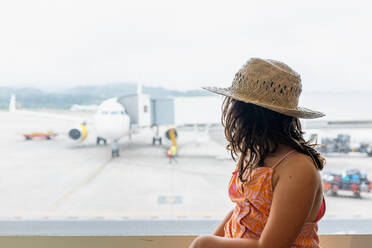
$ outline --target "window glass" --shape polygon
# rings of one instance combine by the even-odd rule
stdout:
[[[371,220],[372,188],[372,157],[371,72],[372,43],[370,3],[358,0],[349,2],[331,1],[300,2],[274,1],[267,3],[244,1],[218,3],[214,1],[97,1],[8,1],[0,5],[0,27],[2,34],[0,45],[0,122],[0,218],[20,219],[97,219],[144,220],[151,222],[159,220],[177,220],[220,221],[234,206],[228,195],[228,185],[236,165],[226,148],[227,144],[221,120],[222,97],[203,90],[202,86],[229,87],[239,69],[252,56],[284,61],[301,75],[302,89],[299,106],[324,112],[327,116],[313,120],[301,120],[305,139],[318,143],[317,149],[325,156],[327,162],[321,174],[327,209],[325,217],[320,223],[320,232],[363,232],[365,225],[358,220]],[[100,109],[101,104],[108,100],[112,108]]]

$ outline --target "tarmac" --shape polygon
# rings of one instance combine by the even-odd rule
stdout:
[[[69,129],[79,124],[57,119],[28,116],[0,111],[0,157],[0,220],[77,220],[117,219],[126,220],[167,220],[178,219],[189,220],[222,219],[233,206],[228,197],[227,186],[235,166],[225,150],[222,129],[216,128],[208,131],[183,128],[178,131],[179,152],[175,162],[169,163],[166,153],[169,142],[161,146],[151,145],[153,133],[152,129],[144,129],[133,135],[130,140],[126,138],[120,141],[120,157],[112,159],[109,146],[96,146],[94,128],[88,125],[88,139],[83,142],[73,142],[66,135]],[[342,197],[326,196],[327,209],[325,218],[372,218],[372,193],[362,193],[362,199],[356,199],[347,194]],[[327,157],[327,164],[324,170],[342,170],[348,168],[357,168],[367,171],[370,181],[372,174],[372,158],[358,154],[353,155],[333,155]],[[22,134],[29,132],[45,132],[49,130],[58,133],[58,136],[50,140],[25,140]],[[85,118],[91,118],[91,114],[84,113]]]

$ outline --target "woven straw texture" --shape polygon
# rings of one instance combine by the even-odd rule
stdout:
[[[317,118],[324,116],[323,113],[298,106],[298,102],[302,89],[302,87],[300,75],[285,64],[281,62],[273,60],[266,60],[258,58],[252,58],[237,72],[231,86],[227,88],[209,87],[202,87],[206,90],[242,101],[264,107],[277,112],[294,117],[310,119]]]

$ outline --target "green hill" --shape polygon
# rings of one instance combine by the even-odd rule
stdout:
[[[23,108],[48,108],[69,109],[74,104],[98,104],[104,100],[113,97],[117,97],[134,94],[137,92],[137,85],[133,83],[119,83],[115,84],[110,84],[102,86],[81,86],[53,92],[48,92],[35,88],[22,88],[0,87],[0,109],[7,109],[8,107],[11,94],[16,94],[17,103],[20,103]],[[160,87],[143,86],[143,92],[150,95],[151,98],[180,97],[178,96],[200,96],[211,95],[207,91],[201,90],[181,91],[171,90]]]

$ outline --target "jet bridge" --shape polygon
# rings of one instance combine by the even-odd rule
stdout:
[[[206,133],[209,125],[220,124],[222,98],[217,96],[193,97],[180,97],[172,98],[150,99],[149,95],[140,93],[121,97],[118,100],[125,108],[131,120],[131,125],[134,127],[155,127],[155,131],[152,142],[155,146],[156,143],[162,144],[162,140],[159,129],[160,126],[189,126],[206,125]],[[176,145],[176,138],[172,136],[172,143]]]
[[[126,111],[130,118],[130,124],[139,127],[148,127],[152,125],[151,120],[151,112],[150,95],[146,94],[139,93],[139,94],[128,95],[118,98],[118,102],[123,105],[126,110]]]
[[[151,102],[151,121],[152,125],[174,125],[178,126],[185,125],[189,125],[208,124],[206,125],[216,124],[220,123],[222,98],[213,96],[206,96],[204,97],[181,97],[158,99],[152,99]]]
[[[149,126],[170,125],[174,125],[178,126],[185,125],[193,125],[204,124],[208,125],[220,123],[222,98],[213,96],[197,97],[178,97],[172,98],[150,99],[149,95],[140,93],[131,95],[123,96],[118,99],[118,102],[124,106],[131,120],[131,124],[141,127]]]

